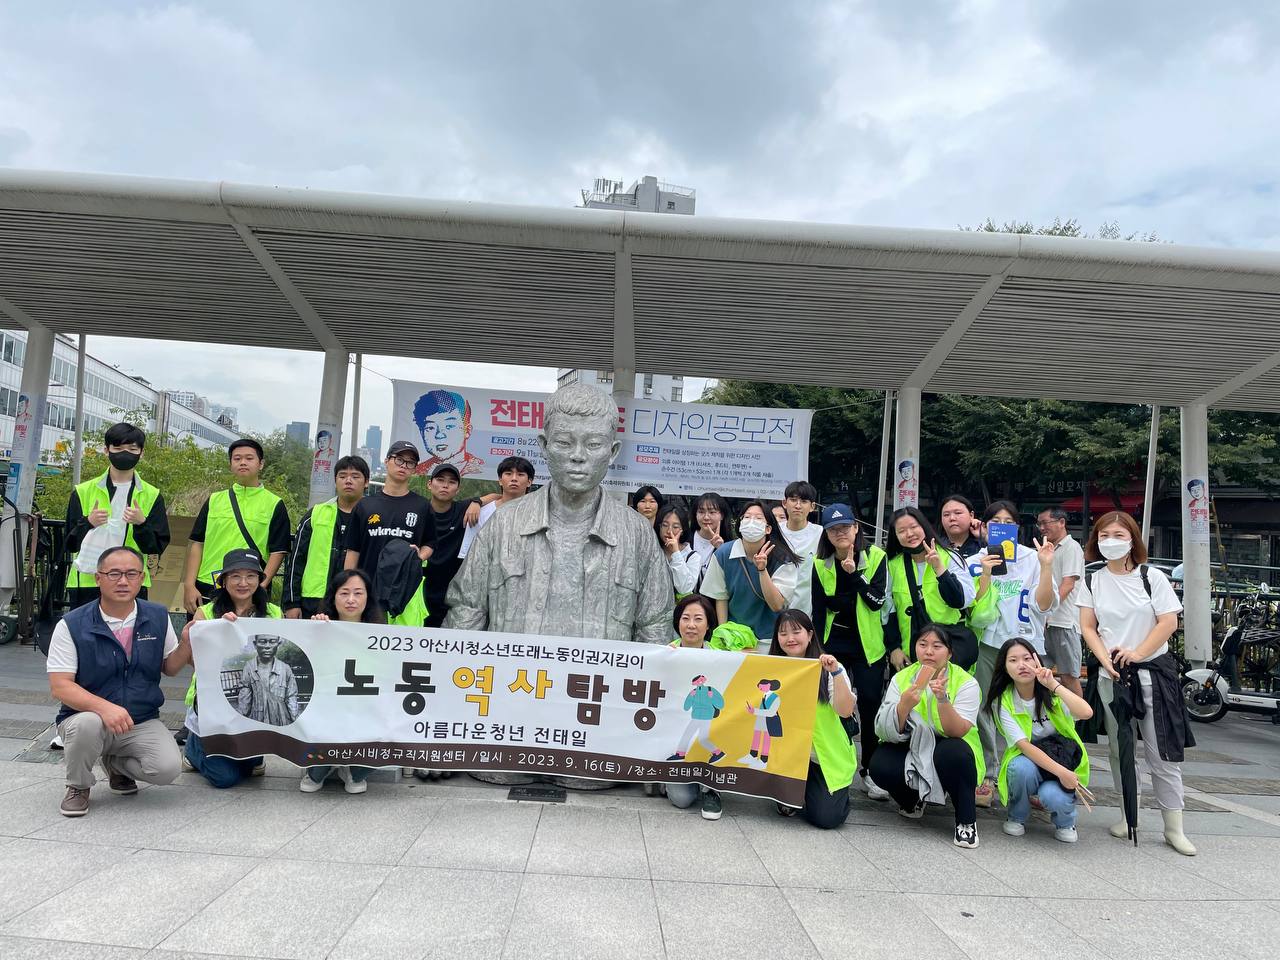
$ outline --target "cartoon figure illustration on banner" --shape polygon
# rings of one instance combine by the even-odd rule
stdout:
[[[907,506],[918,506],[918,492],[916,470],[916,464],[914,460],[906,459],[897,464],[898,478],[896,489],[896,508]]]
[[[747,711],[755,717],[755,721],[750,753],[740,759],[738,763],[758,769],[764,769],[767,765],[773,739],[783,737],[782,721],[779,712],[782,703],[778,692],[782,683],[776,679],[762,679],[756,684],[761,696],[760,704],[754,706],[749,702],[746,707]]]
[[[709,685],[705,675],[700,674],[692,678],[693,688],[684,700],[683,710],[690,714],[690,719],[681,737],[675,753],[669,757],[667,761],[683,761],[695,741],[710,752],[709,763],[716,763],[726,755],[710,739],[711,722],[719,715],[724,706],[723,692]]]
[[[451,391],[436,389],[423,394],[414,405],[413,418],[422,440],[423,458],[415,472],[426,475],[439,464],[447,463],[457,468],[462,477],[483,472],[485,460],[467,451],[472,425],[471,406],[461,394]]]

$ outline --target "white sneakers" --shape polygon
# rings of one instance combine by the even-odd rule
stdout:
[[[1069,827],[1065,828],[1056,828],[1054,832],[1055,839],[1061,842],[1068,843],[1076,843],[1078,839],[1077,831],[1075,827]]]
[[[860,786],[863,792],[867,795],[869,799],[876,801],[885,801],[891,798],[889,792],[878,786],[867,772],[861,775],[861,782]]]
[[[1007,819],[1002,825],[1003,832],[1008,835],[1014,837],[1021,837],[1026,833],[1025,824]]]

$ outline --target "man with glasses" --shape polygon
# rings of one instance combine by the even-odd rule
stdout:
[[[122,513],[123,529],[122,539],[111,545],[126,545],[145,555],[158,556],[169,546],[170,534],[165,503],[159,491],[136,473],[136,466],[142,457],[146,438],[142,430],[133,424],[121,422],[105,430],[103,451],[109,460],[109,468],[99,476],[76,485],[69,500],[65,523],[66,548],[72,556],[67,575],[68,606],[72,609],[99,598],[99,591],[96,585],[95,563],[91,560],[81,570],[77,564],[81,547],[90,531],[105,526],[112,518],[112,507],[118,489],[127,489]],[[151,579],[145,567],[139,596],[146,600]]]
[[[409,480],[416,470],[419,460],[418,449],[413,443],[401,440],[391,444],[385,460],[386,480],[381,491],[357,502],[345,535],[345,569],[360,568],[376,583],[378,559],[383,547],[390,537],[407,540],[418,552],[424,565],[432,555],[436,543],[430,500],[409,490]]]
[[[1060,601],[1049,613],[1045,629],[1046,665],[1051,666],[1063,684],[1078,696],[1084,695],[1079,679],[1082,663],[1082,651],[1077,600],[1085,569],[1083,550],[1067,531],[1067,512],[1060,507],[1050,507],[1040,512],[1036,521],[1042,538],[1054,544],[1053,577]]]
[[[80,817],[88,812],[90,790],[96,781],[93,767],[100,761],[113,794],[128,796],[138,794],[137,780],[158,785],[171,783],[180,772],[179,748],[158,714],[166,698],[160,684],[161,675],[175,676],[189,660],[162,604],[137,599],[144,579],[143,556],[131,547],[119,546],[106,549],[99,558],[95,579],[101,598],[71,611],[55,627],[49,645],[47,664],[51,695],[63,705],[56,721],[65,746],[66,791],[59,810],[66,817]]]

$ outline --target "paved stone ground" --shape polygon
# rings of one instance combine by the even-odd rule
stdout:
[[[1202,743],[1185,767],[1196,809],[1185,816],[1201,855],[1183,859],[1161,843],[1158,811],[1143,809],[1138,848],[1108,837],[1114,807],[1082,815],[1078,845],[1057,844],[1044,822],[1016,841],[999,831],[999,812],[983,815],[979,850],[953,848],[947,815],[910,823],[858,794],[846,827],[827,833],[777,816],[766,802],[726,796],[724,819],[714,824],[630,788],[573,796],[564,805],[508,802],[505,792],[461,778],[430,786],[379,777],[364,796],[348,797],[336,784],[313,796],[297,792],[297,769],[275,758],[265,777],[230,791],[214,791],[195,775],[124,798],[96,788],[89,817],[69,821],[56,812],[62,789],[60,761],[31,730],[51,718],[40,654],[12,646],[0,649],[0,957],[12,960],[238,957],[297,958],[553,957],[802,958],[1162,958],[1217,955],[1271,958],[1280,928],[1280,795],[1280,727],[1236,716],[1195,730]]]

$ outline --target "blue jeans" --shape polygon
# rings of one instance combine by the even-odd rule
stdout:
[[[195,770],[207,779],[210,784],[216,788],[223,789],[232,787],[252,775],[252,769],[264,761],[262,757],[239,760],[223,757],[205,755],[200,736],[189,732],[185,747],[185,754],[188,761]]]
[[[1011,760],[1007,772],[1008,800],[1008,820],[1024,824],[1030,815],[1030,797],[1037,794],[1043,806],[1050,813],[1054,826],[1061,829],[1075,827],[1077,815],[1074,803],[1075,797],[1074,791],[1066,791],[1055,777],[1047,774],[1024,755],[1018,755]]]
[[[331,775],[336,772],[339,768],[335,766],[317,766],[306,768],[308,777],[317,783],[322,783]],[[356,766],[351,766],[346,769],[350,771],[352,782],[360,782],[366,780],[375,768]]]

